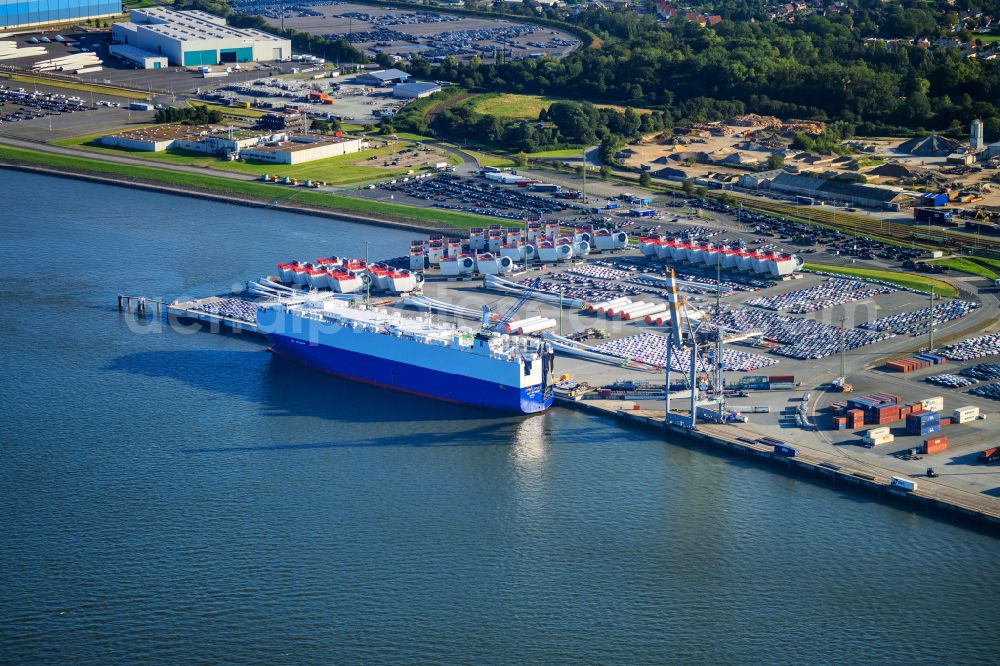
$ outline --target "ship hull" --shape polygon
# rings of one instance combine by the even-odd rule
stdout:
[[[271,333],[271,350],[275,353],[321,371],[344,378],[402,392],[453,403],[511,413],[528,414],[542,412],[551,407],[553,396],[552,388],[543,384],[524,387],[517,387],[419,366],[360,352],[332,346],[311,344],[301,339]]]

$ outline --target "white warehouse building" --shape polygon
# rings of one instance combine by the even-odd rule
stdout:
[[[266,142],[240,150],[240,157],[247,160],[273,162],[279,164],[298,164],[358,152],[364,147],[363,139],[350,137],[324,138],[296,136],[287,136],[285,140]]]
[[[280,60],[291,56],[291,41],[261,31],[227,26],[224,18],[196,10],[176,11],[162,6],[131,10],[131,21],[112,24],[112,41],[117,44],[125,44],[155,56],[165,57],[172,66],[202,66],[232,63]]]

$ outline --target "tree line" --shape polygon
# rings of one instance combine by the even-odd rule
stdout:
[[[435,65],[416,56],[407,67],[417,77],[451,81],[467,89],[548,95],[629,106],[655,108],[680,121],[711,121],[746,112],[828,121],[843,120],[858,128],[859,133],[878,133],[900,129],[957,130],[978,117],[984,120],[988,139],[1000,139],[1000,115],[994,100],[1000,99],[1000,66],[996,61],[964,57],[954,48],[925,49],[910,45],[865,44],[850,14],[832,18],[812,16],[795,23],[723,21],[710,30],[678,18],[663,25],[647,15],[589,8],[572,19],[602,37],[602,47],[575,51],[562,59],[546,58],[505,62],[476,59],[462,63],[450,59]],[[861,16],[876,30],[897,31],[899,2]]]

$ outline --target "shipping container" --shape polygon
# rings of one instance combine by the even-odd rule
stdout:
[[[798,450],[796,448],[783,444],[774,444],[774,452],[775,454],[787,457],[794,457],[798,454]]]
[[[975,406],[967,406],[954,409],[952,415],[952,421],[956,423],[965,423],[977,419],[980,413],[980,409]]]
[[[901,477],[893,476],[891,478],[890,485],[897,488],[911,492],[917,489],[917,483]]]
[[[923,453],[926,455],[933,455],[945,451],[948,447],[948,438],[945,436],[941,436],[937,437],[929,438],[924,441]]]
[[[1000,447],[993,447],[983,451],[976,459],[980,462],[987,463],[1000,461]]]
[[[938,396],[936,397],[928,398],[920,401],[924,411],[929,411],[938,412],[944,409],[944,400],[942,396]]]

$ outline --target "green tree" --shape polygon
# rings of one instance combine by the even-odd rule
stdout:
[[[687,179],[682,182],[682,190],[688,197],[692,194],[695,188],[692,180]]]
[[[527,167],[528,163],[528,156],[525,152],[521,151],[513,156],[512,160],[515,166],[519,168]]]
[[[641,187],[648,188],[652,186],[652,178],[648,172],[642,172],[639,177],[639,184]]]
[[[779,169],[783,167],[785,163],[785,159],[781,154],[777,153],[772,153],[768,156],[767,163],[767,169],[772,170]]]

